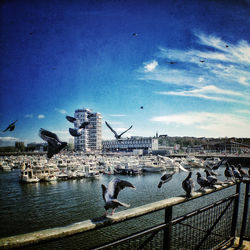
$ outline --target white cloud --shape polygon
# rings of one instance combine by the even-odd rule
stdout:
[[[250,123],[246,118],[237,116],[230,114],[217,113],[201,112],[189,112],[189,113],[164,116],[160,116],[151,118],[151,122],[158,122],[163,123],[169,125],[173,124],[181,126],[184,128],[189,128],[190,131],[194,131],[199,130],[205,134],[212,133],[216,137],[228,136],[237,137],[245,137],[250,129]]]
[[[152,62],[145,64],[144,68],[146,72],[150,72],[154,71],[157,66],[158,66],[158,62],[154,60]]]
[[[62,114],[66,114],[68,112],[66,110],[62,109],[55,108],[55,112],[56,111]]]
[[[0,137],[0,146],[14,146],[15,144],[15,142],[20,140],[19,138],[11,137]]]
[[[45,115],[41,114],[39,114],[38,117],[38,119],[44,119],[45,117]]]
[[[239,77],[239,81],[238,79],[239,83],[240,83],[247,86],[250,86],[250,85],[247,81],[246,77],[242,76],[243,77]]]
[[[234,91],[223,89],[221,89],[213,85],[208,85],[210,86],[206,86],[186,91],[169,91],[155,92],[155,93],[163,95],[183,96],[189,97],[193,97],[211,100],[235,103],[239,103],[247,105],[250,105],[249,101],[240,100],[226,97],[224,96],[232,96],[245,97],[242,93]]]
[[[53,133],[60,134],[66,134],[70,133],[66,130],[57,130],[52,132],[55,132]]]
[[[234,103],[238,103],[246,105],[250,105],[250,97],[249,92],[250,80],[250,44],[246,41],[242,40],[235,44],[229,43],[214,35],[206,35],[202,33],[196,33],[197,42],[201,48],[200,50],[196,49],[183,50],[175,49],[169,49],[160,47],[156,57],[160,58],[149,63],[144,63],[144,68],[139,70],[139,80],[153,81],[166,84],[166,91],[159,91],[154,93],[165,95],[170,95],[196,97],[213,101],[217,101]],[[176,86],[181,86],[181,91],[168,91],[168,86]],[[174,61],[176,64],[170,64],[169,61]]]
[[[27,114],[26,113],[25,118],[33,118],[33,114]]]
[[[109,114],[109,116],[114,117],[125,117],[127,115],[123,114]]]
[[[198,82],[204,82],[204,78],[203,77],[199,77],[198,80]]]
[[[246,110],[242,109],[243,110],[236,110],[237,113],[250,114],[250,110]]]
[[[0,137],[0,141],[7,142],[11,142],[19,140],[19,138],[11,137]]]

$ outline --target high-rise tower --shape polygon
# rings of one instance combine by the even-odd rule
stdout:
[[[102,118],[100,113],[94,113],[91,109],[87,109],[83,108],[85,109],[79,109],[75,110],[75,112],[74,117],[81,121],[79,122],[81,123],[86,122],[90,122],[89,126],[86,127],[88,128],[83,129],[83,132],[81,136],[77,137],[74,138],[74,143],[76,151],[77,150],[82,150],[86,152],[95,151],[100,151],[102,147]],[[75,123],[75,128],[80,125],[76,124]]]

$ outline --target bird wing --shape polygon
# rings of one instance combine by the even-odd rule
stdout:
[[[198,177],[197,180],[198,184],[201,186],[205,186],[209,184],[207,179],[206,178],[201,176],[202,177]]]
[[[67,146],[67,143],[66,142],[62,142],[55,144],[57,145],[53,144],[50,144],[52,143],[48,142],[48,148],[47,157],[50,158],[54,155],[60,152],[63,148]]]
[[[224,158],[221,160],[220,160],[217,164],[212,167],[212,170],[217,170],[224,161],[226,159]]]
[[[69,132],[72,136],[77,137],[82,135],[82,129],[77,129],[69,128]]]
[[[105,121],[105,122],[107,126],[115,135],[116,138],[118,135],[114,129]]]
[[[120,134],[119,133],[119,137],[120,137],[125,133],[132,128],[133,125],[132,124],[129,128]]]
[[[186,170],[180,163],[175,165],[178,166],[180,170],[185,171],[183,172],[188,172],[187,168]]]
[[[10,128],[10,124],[5,130],[2,131],[5,132]]]
[[[106,202],[105,193],[106,195],[107,190],[106,186],[103,184],[101,185],[102,191],[102,196],[105,202]]]
[[[171,173],[173,174],[164,174],[161,178],[161,180],[166,182],[170,180],[171,180],[172,176],[176,173]]]
[[[51,132],[41,128],[39,131],[39,135],[42,139],[46,141],[53,146],[56,146],[59,142],[60,144],[60,141],[57,136],[57,135]]]
[[[111,180],[108,185],[107,191],[109,195],[112,199],[117,199],[119,192],[126,187],[134,188],[135,189],[134,185],[127,181],[118,179],[119,178],[114,178],[116,179]]]
[[[79,128],[83,128],[84,129],[91,123],[86,121],[82,123]]]
[[[12,126],[10,125],[15,125],[15,123],[19,120],[14,121],[14,122],[9,125]]]
[[[182,182],[182,186],[184,190],[188,193],[190,193],[192,189],[192,188],[190,184],[190,180],[186,180],[186,179]]]
[[[73,117],[69,116],[66,116],[66,118],[69,122],[74,123],[77,119]]]

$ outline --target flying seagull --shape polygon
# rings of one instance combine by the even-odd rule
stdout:
[[[108,213],[108,209],[112,209],[112,212],[111,214],[112,216],[115,211],[115,209],[119,206],[129,207],[131,205],[123,203],[117,200],[118,195],[120,191],[126,187],[130,187],[131,188],[136,189],[134,185],[129,182],[124,180],[120,180],[119,178],[114,178],[109,182],[107,187],[104,185],[103,184],[101,185],[102,189],[102,193],[105,204],[104,207],[106,211],[105,213],[105,217]]]
[[[214,169],[207,165],[205,165],[205,169],[208,171],[210,175],[216,176],[220,175],[218,173],[214,171]]]
[[[132,125],[126,130],[120,134],[118,135],[116,131],[105,121],[106,124],[109,129],[114,133],[115,137],[117,140],[121,139],[121,136],[125,133],[132,128]]]
[[[192,176],[192,172],[190,172],[186,178],[182,183],[182,186],[184,190],[186,193],[186,197],[189,198],[191,197],[194,189],[195,184],[194,183],[194,182],[191,177]]]
[[[5,130],[2,131],[4,132],[8,131],[6,130],[13,131],[15,128],[15,124],[17,121],[18,120],[15,121],[8,126]]]
[[[92,113],[89,111],[87,111],[87,117],[88,119],[94,116],[94,113]]]
[[[171,180],[173,175],[176,173],[174,172],[175,173],[169,174],[165,173],[161,178],[161,179],[158,185],[158,188],[161,188],[163,184]]]
[[[48,143],[48,149],[47,156],[49,159],[53,157],[53,155],[54,155],[60,152],[63,148],[67,146],[67,142],[64,142],[60,141],[56,134],[42,128],[39,131],[39,136]]]
[[[79,128],[69,128],[69,132],[72,136],[77,137],[81,136],[83,131],[83,129],[90,128],[94,128],[94,126],[90,125],[90,122],[83,122],[80,126]]]

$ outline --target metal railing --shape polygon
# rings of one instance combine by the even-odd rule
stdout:
[[[84,249],[172,249],[214,249],[219,248],[227,244],[233,244],[236,233],[238,218],[240,191],[240,183],[237,183],[235,192],[221,200],[173,219],[173,210],[176,206],[215,192],[234,186],[234,183],[229,183],[223,186],[217,186],[216,189],[207,189],[202,192],[195,192],[191,198],[187,198],[183,196],[174,197],[116,213],[112,216],[102,217],[76,223],[68,226],[43,230],[36,232],[13,236],[0,239],[0,249],[15,248],[27,246],[38,245],[38,250],[40,244],[50,242],[59,241],[64,241],[63,238],[68,238],[73,249],[74,247],[74,238],[76,234],[82,237],[87,234],[92,233],[98,235],[101,229],[109,230],[109,227],[120,223],[126,226],[126,222],[139,217],[143,219],[148,215],[164,211],[162,223],[129,235],[123,236],[110,242],[100,243],[92,242],[90,246],[80,248]],[[240,234],[240,245],[245,239],[250,240],[247,236],[248,232],[247,216],[248,216],[249,181],[244,181],[245,187],[245,195]]]

